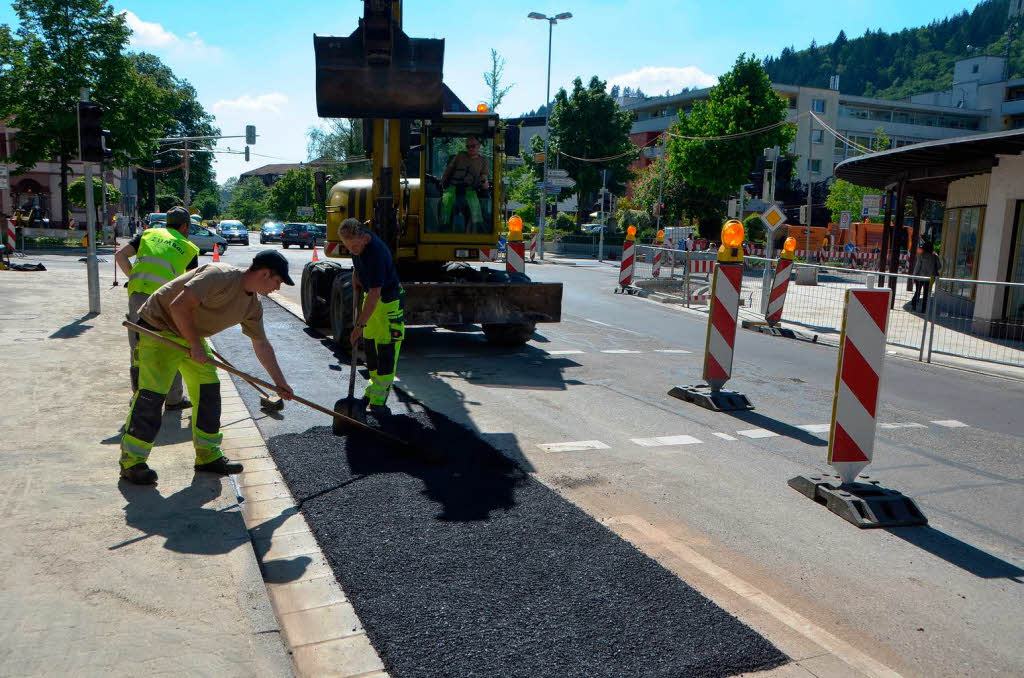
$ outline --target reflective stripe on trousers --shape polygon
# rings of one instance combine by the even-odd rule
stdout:
[[[176,373],[180,371],[193,404],[192,417],[192,430],[196,464],[209,463],[223,456],[220,446],[223,437],[219,430],[221,405],[218,374],[215,367],[210,363],[200,364],[194,361],[185,353],[164,345],[143,334],[138,341],[139,390],[134,394],[122,438],[120,464],[124,469],[147,461],[160,428],[163,403]],[[185,346],[186,341],[166,331],[160,334]],[[207,355],[213,357],[209,344],[204,340]]]
[[[365,340],[366,360],[370,375],[370,380],[363,395],[371,405],[384,405],[390,392],[397,370],[397,364],[405,331],[404,315],[405,293],[401,291],[397,300],[385,303],[379,302],[369,320],[363,334]]]

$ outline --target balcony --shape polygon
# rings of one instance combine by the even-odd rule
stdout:
[[[1024,114],[1024,96],[1014,101],[1006,101],[1002,103],[1001,110],[1002,115],[1020,115]]]

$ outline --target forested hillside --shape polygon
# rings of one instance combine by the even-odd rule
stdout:
[[[849,39],[842,30],[833,43],[819,46],[813,42],[809,48],[797,51],[790,47],[783,50],[780,56],[767,58],[764,63],[772,82],[826,88],[832,74],[841,75],[840,88],[843,93],[897,99],[921,92],[946,90],[952,85],[953,61],[970,56],[987,55],[1004,56],[1006,48],[1009,0],[984,0],[973,9],[919,28],[909,28],[896,33],[869,30],[861,37]],[[1010,78],[1024,76],[1024,21],[1019,21],[1011,48]]]

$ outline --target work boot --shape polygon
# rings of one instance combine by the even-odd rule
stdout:
[[[134,484],[141,485],[151,485],[156,483],[158,478],[157,474],[154,470],[150,469],[146,463],[140,463],[120,471],[120,477]]]
[[[223,456],[211,462],[204,464],[198,464],[193,467],[196,471],[216,473],[222,475],[240,474],[243,470],[243,464],[236,462],[232,462],[226,457]]]
[[[169,403],[165,405],[165,411],[179,411],[193,407],[191,402],[188,398],[184,398],[178,402],[173,404]]]

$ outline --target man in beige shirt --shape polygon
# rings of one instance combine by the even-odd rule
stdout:
[[[121,443],[121,477],[135,484],[154,484],[158,476],[146,463],[159,429],[163,403],[175,373],[180,371],[193,404],[192,423],[196,470],[225,474],[241,473],[242,464],[230,462],[221,451],[220,415],[221,405],[219,383],[216,368],[207,361],[212,354],[206,338],[241,323],[243,333],[252,340],[254,352],[274,382],[281,398],[290,399],[293,394],[280,369],[272,346],[266,336],[263,325],[263,311],[259,296],[277,290],[282,283],[292,285],[287,261],[278,251],[266,250],[257,254],[246,271],[221,263],[210,263],[188,272],[163,285],[139,309],[140,325],[157,332],[189,349],[188,355],[144,335],[140,337],[138,347],[139,387],[133,398]]]

